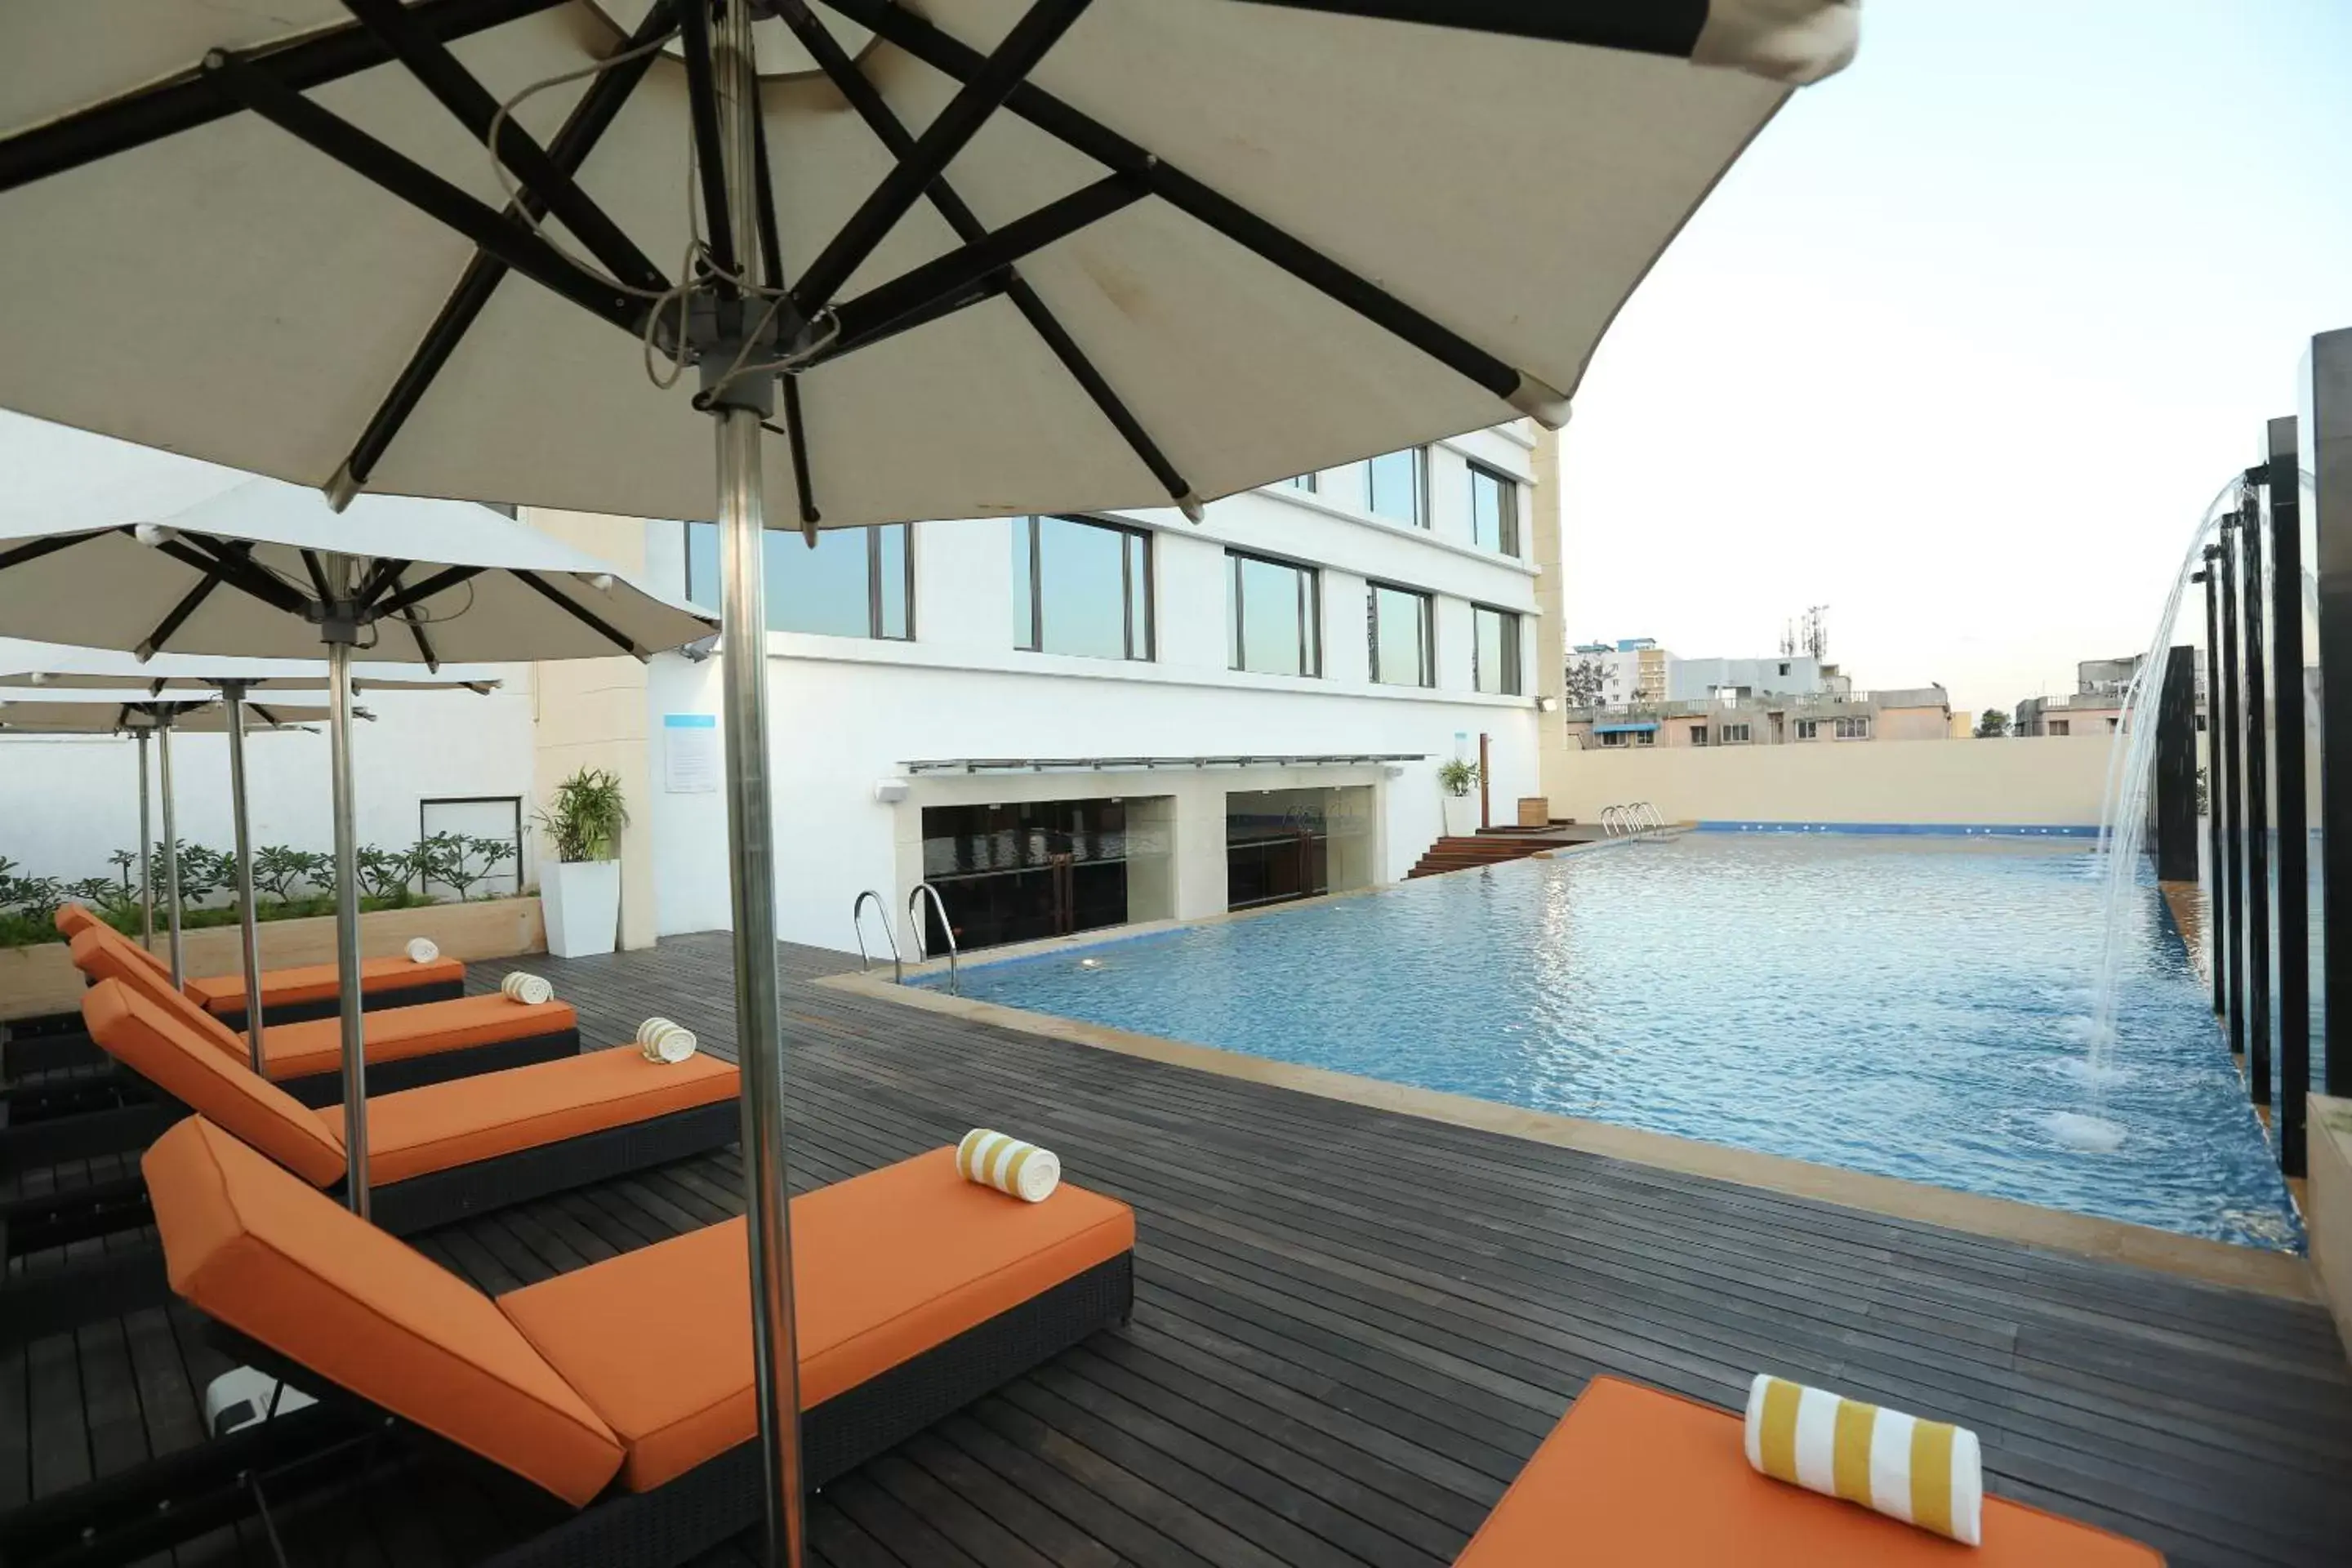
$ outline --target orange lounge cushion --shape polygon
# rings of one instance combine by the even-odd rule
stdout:
[[[368,1111],[369,1179],[376,1186],[738,1098],[739,1079],[735,1066],[704,1054],[671,1067],[647,1062],[635,1047],[621,1047],[404,1090],[371,1100]],[[311,1112],[321,1126],[340,1135],[344,1111],[339,1104]]]
[[[103,924],[91,924],[75,934],[68,942],[70,960],[92,983],[111,979],[129,986],[185,1026],[194,1037],[242,1066],[249,1060],[249,1047],[245,1037],[231,1031],[170,983],[168,972],[144,950]]]
[[[462,982],[466,968],[460,960],[444,957],[418,964],[401,955],[363,960],[361,970],[362,993],[371,994],[421,985]],[[340,994],[340,965],[332,963],[266,971],[261,977],[265,1008],[331,999]],[[210,1012],[243,1012],[246,994],[243,974],[189,978],[184,984],[187,994]]]
[[[1134,1247],[1134,1215],[1124,1204],[1066,1184],[1034,1205],[961,1179],[949,1147],[792,1199],[791,1209],[802,1407],[811,1408]],[[756,1427],[745,1222],[737,1220],[607,1260],[499,1298],[499,1305],[620,1437],[627,1450],[621,1484],[640,1492],[659,1485],[753,1436]]]
[[[577,1026],[576,1013],[570,1004],[556,1002],[530,1005],[493,993],[367,1013],[363,1028],[366,1059],[372,1065],[541,1036]],[[337,1071],[341,1060],[341,1019],[329,1018],[265,1027],[263,1037],[265,1072],[273,1082]]]
[[[174,1099],[210,1119],[305,1180],[321,1188],[342,1179],[346,1165],[340,1121],[326,1124],[283,1090],[255,1076],[243,1063],[219,1050],[181,1014],[120,979],[104,979],[85,993],[81,1012],[93,1037],[103,1049]],[[163,995],[176,1000],[186,1014],[201,1015],[165,986]]]
[[[619,1467],[624,1453],[614,1434],[520,1334],[490,1298],[295,1179],[199,1116],[184,1120],[150,1148],[142,1162],[173,1290],[206,1313],[355,1394],[436,1432],[580,1506],[593,1499]]]
[[[1545,1568],[1570,1561],[1597,1568],[1810,1568],[1851,1564],[1889,1568],[1938,1564],[1965,1568],[2161,1568],[2162,1555],[2139,1543],[2006,1500],[1985,1498],[1982,1547],[1971,1548],[1858,1507],[1769,1479],[1748,1467],[1740,1418],[1685,1398],[1607,1377],[1595,1377],[1528,1463],[1457,1562],[1454,1568]]]

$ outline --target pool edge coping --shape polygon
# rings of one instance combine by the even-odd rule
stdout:
[[[1066,1043],[1478,1131],[1833,1205],[1877,1215],[1933,1225],[1976,1236],[2142,1268],[2201,1283],[2324,1306],[2307,1256],[2248,1247],[2148,1226],[1603,1122],[1548,1112],[1180,1041],[896,983],[877,973],[852,972],[817,978],[814,984]],[[1039,946],[1073,945],[1067,938]]]

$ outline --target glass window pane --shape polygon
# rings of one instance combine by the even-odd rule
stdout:
[[[1152,657],[1150,557],[1148,536],[1131,532],[1125,534],[1127,555],[1127,584],[1129,595],[1129,642],[1126,657],[1147,659]]]
[[[1374,680],[1386,684],[1427,685],[1431,683],[1426,645],[1427,601],[1423,596],[1402,590],[1375,585],[1371,590],[1375,652]]]
[[[1242,588],[1243,558],[1229,553],[1227,566],[1226,626],[1227,635],[1228,668],[1235,669],[1243,668],[1240,602]]]
[[[1523,618],[1514,614],[1503,615],[1503,660],[1501,690],[1507,694],[1523,694],[1523,662],[1520,644]]]
[[[1496,551],[1503,548],[1502,481],[1494,474],[1473,467],[1470,471],[1473,542],[1481,548]]]
[[[1024,517],[1011,521],[1013,646],[1018,649],[1034,651],[1036,645],[1033,581],[1034,519]]]
[[[1302,573],[1295,567],[1267,561],[1238,557],[1244,613],[1242,668],[1259,673],[1297,676],[1308,673],[1303,658],[1299,599]]]
[[[1123,531],[1058,518],[1042,518],[1037,521],[1043,651],[1115,658],[1127,658],[1129,605],[1126,570],[1129,536]]]
[[[1503,692],[1504,647],[1503,616],[1493,610],[1480,607],[1474,610],[1475,637],[1475,684],[1477,690],[1493,695]]]
[[[770,531],[765,542],[767,617],[771,629],[861,637],[872,635],[868,595],[868,540],[866,529],[822,530],[813,550],[795,533]]]
[[[1392,521],[1418,526],[1423,523],[1421,477],[1422,450],[1417,447],[1373,458],[1367,466],[1369,484],[1367,510]]]
[[[1346,464],[1339,468],[1325,471],[1320,477],[1318,493],[1341,505],[1363,509],[1367,503],[1367,466],[1360,462]]]
[[[719,577],[718,531],[716,523],[689,521],[686,525],[686,595],[689,603],[715,612],[721,608],[721,586]]]
[[[911,636],[908,597],[908,574],[909,524],[885,525],[877,531],[878,548],[878,578],[880,592],[880,623],[876,635],[885,637],[904,639]]]

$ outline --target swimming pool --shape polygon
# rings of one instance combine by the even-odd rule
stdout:
[[[2149,883],[2136,921],[2110,1071],[2093,1084],[2083,1065],[2102,921],[2095,858],[2086,843],[1863,836],[1694,834],[1443,876],[1292,910],[965,967],[966,995],[1150,1035],[2266,1247],[2300,1247],[2301,1229],[2212,1020],[2205,990]],[[2070,1145],[2065,1119],[2086,1115],[2120,1128],[2121,1144],[2100,1153]]]

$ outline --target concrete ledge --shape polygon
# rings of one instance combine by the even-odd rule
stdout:
[[[467,961],[514,956],[545,950],[544,921],[539,899],[535,896],[372,911],[361,917],[362,957],[398,954],[412,937],[433,939],[446,955]],[[85,984],[61,942],[0,950],[0,1020],[69,1011],[78,1006]],[[263,968],[294,967],[331,962],[335,956],[333,918],[327,916],[263,922],[258,928]],[[189,974],[232,974],[242,963],[240,929],[234,925],[185,931],[183,950]],[[160,956],[168,951],[168,941],[160,928],[152,948]]]
[[[2144,1268],[2202,1282],[2297,1300],[2322,1300],[2311,1266],[2302,1258],[1834,1167],[1216,1049],[905,985],[870,973],[821,978],[815,984],[1053,1039],[1454,1125],[1829,1203],[1882,1215],[1937,1225],[1970,1234]],[[2352,1224],[2352,1186],[2347,1186],[2347,1220]],[[2342,1258],[2352,1268],[2352,1232]]]

